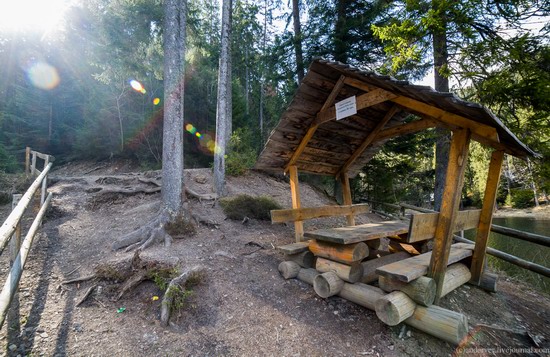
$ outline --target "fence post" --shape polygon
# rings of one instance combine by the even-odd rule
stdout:
[[[31,172],[31,176],[33,176],[35,175],[36,163],[36,152],[31,152],[32,156]]]
[[[43,205],[46,197],[47,185],[47,178],[48,178],[47,174],[46,174],[43,179],[42,183],[41,194],[41,206]],[[45,158],[44,169],[46,168],[49,163],[49,155]]]
[[[29,179],[30,175],[30,156],[31,148],[27,146],[25,150],[25,174],[27,179]]]
[[[20,331],[20,308],[18,291],[16,291],[11,302],[7,317],[8,327],[7,325],[8,342],[10,343],[18,338]],[[16,259],[20,249],[21,243],[21,223],[18,224],[10,242],[10,268],[13,267],[13,264]],[[12,200],[12,211],[17,206],[23,194],[14,194]]]

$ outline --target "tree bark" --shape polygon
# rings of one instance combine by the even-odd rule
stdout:
[[[225,186],[225,159],[226,149],[231,132],[231,104],[232,100],[231,95],[231,60],[230,56],[231,12],[231,0],[223,0],[222,11],[221,55],[220,56],[218,82],[218,97],[216,121],[216,146],[214,154],[214,184],[217,195],[220,197],[224,196]]]
[[[164,90],[165,96],[164,109],[162,175],[163,179],[162,192],[162,203],[172,213],[179,212],[182,208],[184,199],[183,174],[184,165],[183,158],[183,136],[184,118],[183,106],[184,84],[184,58],[185,48],[187,0],[165,0],[164,5]]]
[[[304,66],[302,48],[302,38],[300,17],[299,0],[292,0],[292,13],[293,17],[294,37],[294,45],[296,61],[296,67],[298,82],[299,85],[302,81],[304,76]]]
[[[432,0],[432,9],[439,15],[439,23],[434,26],[432,31],[433,49],[434,73],[434,82],[435,90],[441,92],[449,92],[449,80],[445,72],[448,68],[447,27],[447,23],[445,11],[440,0]],[[450,133],[447,129],[437,128],[436,132],[435,171],[434,206],[435,212],[440,210],[448,162],[449,147],[450,139]]]

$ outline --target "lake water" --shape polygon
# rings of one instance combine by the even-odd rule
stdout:
[[[489,246],[499,250],[550,268],[550,248],[492,232],[489,239]],[[532,272],[489,255],[487,255],[490,267],[504,272],[508,275],[513,277],[550,294],[550,279],[539,274]],[[502,218],[493,218],[493,224],[542,235],[546,236],[550,236],[550,220],[538,220],[527,217],[504,217]],[[466,238],[475,239],[475,232],[470,231],[465,234]]]

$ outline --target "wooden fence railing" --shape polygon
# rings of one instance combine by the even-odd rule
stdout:
[[[500,251],[493,248],[487,248],[486,252],[489,254],[507,262],[550,278],[550,268],[519,258],[511,254]],[[550,247],[550,237],[540,235],[521,231],[492,224],[491,231],[521,240],[527,241],[547,247]],[[369,201],[372,204],[387,206],[399,210],[401,217],[404,217],[405,209],[413,210],[424,213],[433,213],[434,211],[429,209],[418,207],[404,203],[394,204],[381,202]],[[474,242],[464,238],[465,237],[453,236],[457,241],[465,243],[474,244]]]
[[[26,172],[28,178],[38,175],[26,192],[22,195],[14,195],[14,200],[12,206],[12,211],[0,228],[0,254],[2,254],[8,243],[11,243],[11,250],[10,258],[11,268],[0,295],[0,328],[2,327],[13,299],[16,294],[26,260],[36,233],[41,224],[43,218],[52,198],[52,192],[46,196],[47,186],[47,176],[52,166],[53,157],[52,156],[33,151],[28,148],[26,150]],[[41,186],[41,204],[40,209],[26,235],[21,244],[21,221],[24,214],[37,191]],[[44,165],[42,171],[36,168],[36,158],[44,159]],[[32,164],[30,164],[30,157],[32,154]]]

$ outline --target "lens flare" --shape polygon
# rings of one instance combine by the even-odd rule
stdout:
[[[196,132],[195,136],[199,138],[201,138],[202,134],[200,132]]]
[[[153,103],[155,106],[159,104],[160,102],[160,98],[156,97],[158,98],[155,98],[153,99]]]
[[[142,84],[139,81],[135,80],[131,80],[130,82],[130,86],[136,91],[141,93],[144,94],[146,93],[146,91]]]
[[[35,62],[26,70],[28,78],[35,87],[43,89],[50,90],[56,87],[60,83],[60,78],[56,68],[46,63],[42,62]]]

